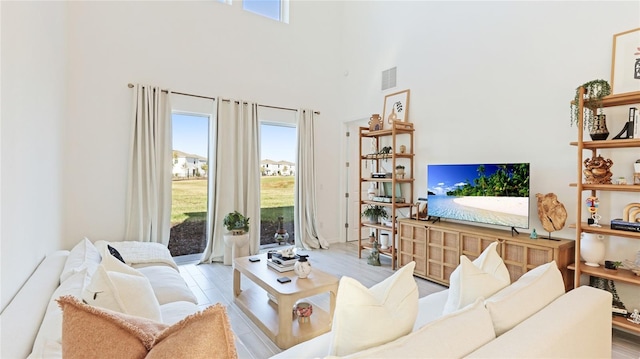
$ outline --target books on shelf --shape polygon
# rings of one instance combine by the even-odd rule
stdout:
[[[280,264],[274,261],[273,257],[272,259],[267,259],[267,266],[279,272],[293,271],[292,270],[294,269],[295,259],[293,263],[287,264],[286,265]]]

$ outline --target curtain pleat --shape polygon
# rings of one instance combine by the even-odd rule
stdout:
[[[133,96],[132,131],[130,144],[131,152],[130,158],[125,213],[125,240],[162,243],[168,246],[170,229],[171,197],[171,117],[170,92],[165,93],[158,87],[136,84]]]
[[[223,236],[226,230],[223,224],[224,217],[235,210],[250,218],[250,251],[253,255],[259,251],[260,211],[259,139],[259,124],[257,110],[257,104],[234,100],[226,101],[218,100],[216,158],[215,169],[214,200],[210,202],[208,224],[208,237],[207,246],[201,259],[201,263],[222,262],[224,258],[224,243]]]
[[[314,138],[314,126],[315,116],[313,110],[301,110],[298,111],[297,135],[297,149],[295,183],[295,208],[294,215],[295,237],[295,243],[296,247],[307,249],[329,248],[329,243],[319,233],[317,229],[317,211],[315,187],[315,166],[314,151],[315,147]]]

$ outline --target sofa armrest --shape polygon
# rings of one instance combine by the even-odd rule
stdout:
[[[491,342],[480,348],[467,357],[474,358],[611,358],[611,310],[612,296],[609,292],[586,286],[582,286],[563,295],[529,318]]]
[[[40,264],[0,315],[0,325],[2,333],[2,342],[0,358],[26,358],[32,351],[33,345],[46,311],[51,296],[59,285],[59,278],[69,253],[68,251],[57,251],[47,256]]]

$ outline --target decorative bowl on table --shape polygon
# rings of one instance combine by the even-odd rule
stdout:
[[[303,301],[300,301],[293,305],[293,317],[298,319],[299,323],[306,323],[310,322],[310,317],[313,312],[313,308],[311,304]]]

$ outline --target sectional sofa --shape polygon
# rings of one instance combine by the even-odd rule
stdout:
[[[300,358],[569,358],[611,358],[611,310],[612,294],[586,285],[565,293],[563,279],[554,261],[530,270],[513,283],[509,283],[508,274],[500,258],[487,250],[473,263],[462,255],[460,266],[451,274],[451,288],[417,299],[417,290],[412,283],[413,263],[400,269],[388,279],[368,289],[349,278],[343,277],[340,282],[332,331],[279,353],[271,359]]]
[[[249,357],[247,350],[233,335],[223,307],[201,309],[196,298],[181,275],[167,248],[161,244],[133,242],[115,242],[109,243],[98,241],[94,244],[85,238],[70,251],[63,250],[52,253],[45,258],[0,316],[3,340],[1,344],[0,357],[9,359],[28,358],[62,358],[63,315],[72,314],[75,321],[75,332],[65,332],[67,339],[73,343],[72,347],[80,350],[72,354],[65,350],[65,357],[113,357],[104,347],[120,346],[131,357],[140,357],[160,340],[154,336],[182,333],[189,341],[219,345],[221,339],[226,340],[229,356]],[[224,327],[218,335],[209,327],[217,317],[219,325],[214,330]],[[117,254],[128,263],[123,263],[107,249],[108,245]],[[142,354],[135,356],[135,345],[140,344]],[[131,331],[135,325],[152,331]],[[171,357],[170,351],[165,352],[152,357]],[[77,298],[60,303],[59,298]],[[189,325],[193,326],[193,332],[185,332]],[[173,341],[166,345],[176,348]],[[170,333],[166,328],[178,328]],[[129,331],[123,335],[122,327]],[[91,331],[97,336],[92,340]],[[101,308],[92,313],[92,308]],[[213,337],[217,340],[206,340]]]

